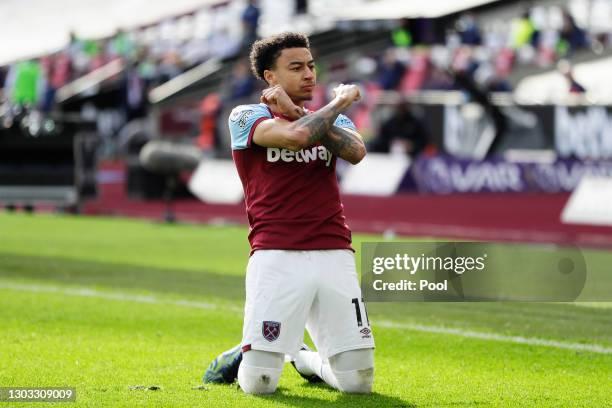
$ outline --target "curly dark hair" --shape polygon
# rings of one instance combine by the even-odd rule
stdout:
[[[277,59],[283,49],[292,48],[310,48],[308,37],[303,34],[294,32],[286,32],[266,38],[254,42],[251,48],[250,57],[250,61],[252,73],[258,78],[265,81],[264,75],[264,71],[270,69],[274,68]]]

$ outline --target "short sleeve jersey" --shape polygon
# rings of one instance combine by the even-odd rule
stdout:
[[[264,120],[276,117],[265,104],[240,105],[231,112],[228,120],[233,158],[244,189],[246,209],[250,229],[249,238],[251,253],[260,249],[314,250],[319,249],[351,249],[351,233],[344,216],[336,173],[336,157],[318,142],[297,152],[282,148],[269,148],[257,145],[252,141],[255,128]],[[333,125],[354,130],[355,126],[348,117],[340,114]]]

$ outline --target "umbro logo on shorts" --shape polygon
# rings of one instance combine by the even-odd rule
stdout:
[[[262,334],[265,339],[270,342],[275,341],[279,337],[280,333],[281,323],[273,321],[263,321],[262,326]]]
[[[361,329],[360,332],[361,333],[363,334],[362,338],[368,338],[372,337],[370,335],[371,331],[368,327]]]

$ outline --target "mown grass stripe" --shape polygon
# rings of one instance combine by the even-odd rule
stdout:
[[[398,322],[387,321],[383,320],[375,322],[375,327],[408,330],[427,333],[446,334],[467,338],[490,341],[496,341],[533,346],[539,346],[574,351],[589,352],[603,354],[612,354],[612,349],[598,344],[564,342],[555,340],[518,336],[503,335],[495,333],[479,332],[463,329]],[[111,300],[125,301],[154,304],[163,304],[202,309],[230,311],[236,313],[238,318],[242,313],[242,308],[225,305],[221,306],[210,303],[188,300],[180,300],[164,299],[150,295],[141,295],[122,292],[101,291],[89,288],[64,288],[56,286],[25,284],[6,282],[0,282],[0,288],[17,291],[49,293],[55,293],[72,296],[89,297]]]

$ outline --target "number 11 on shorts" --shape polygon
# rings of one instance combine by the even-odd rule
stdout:
[[[360,328],[363,324],[362,323],[362,317],[360,303],[358,298],[353,298],[351,301],[355,306],[357,324]],[[365,313],[367,325],[369,326],[370,325],[366,307],[362,297],[361,302]]]

